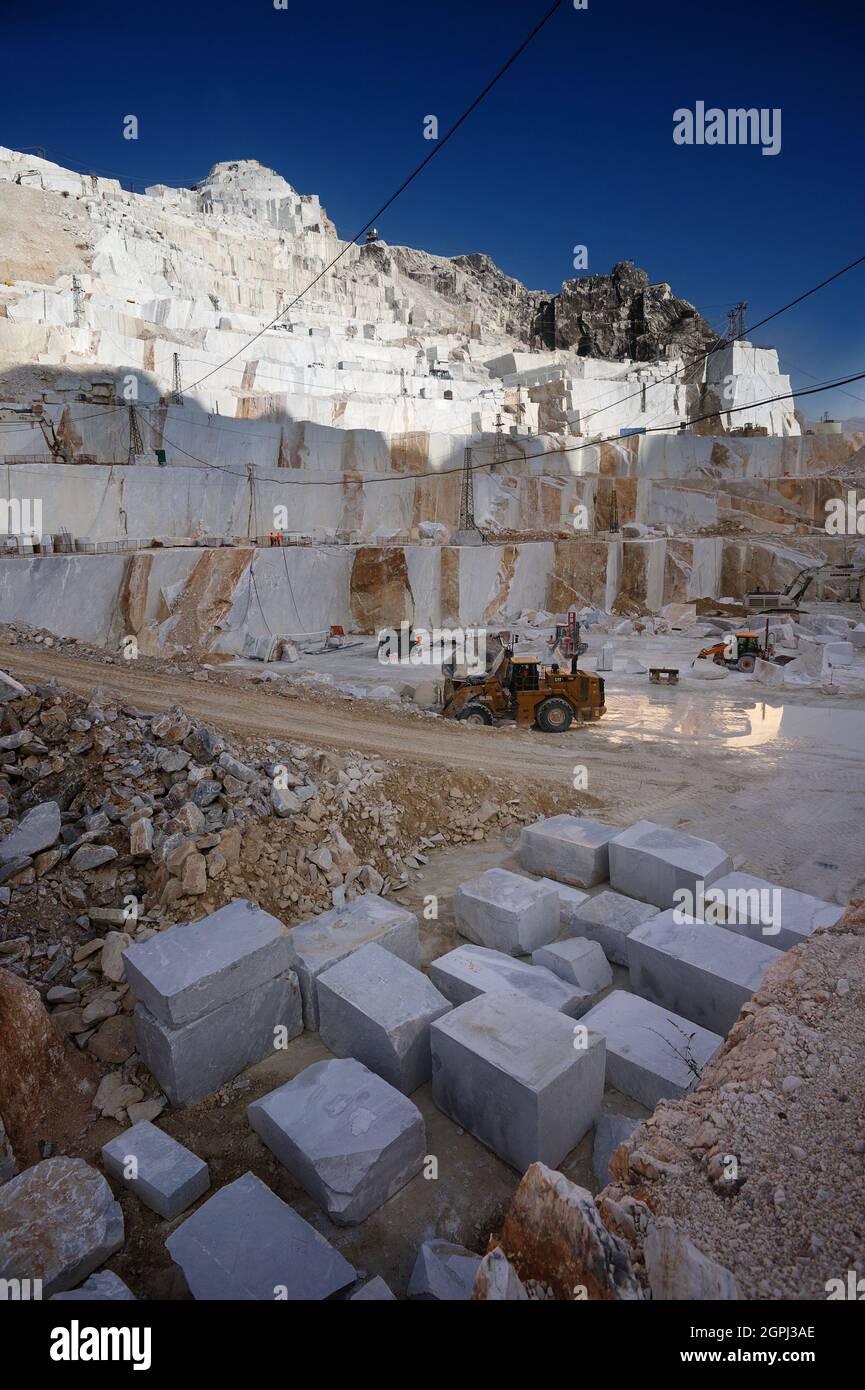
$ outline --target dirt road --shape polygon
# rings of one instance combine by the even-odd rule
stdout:
[[[515,788],[524,780],[554,782],[564,790],[572,788],[575,764],[590,761],[594,770],[606,742],[601,724],[555,738],[526,730],[467,728],[453,722],[394,716],[390,712],[372,713],[368,703],[336,706],[301,698],[286,699],[254,689],[199,682],[173,674],[144,672],[132,665],[108,666],[55,653],[0,649],[3,666],[22,682],[55,679],[62,686],[87,695],[99,684],[137,708],[157,712],[175,703],[204,720],[246,736],[290,739],[336,749],[353,750],[416,766],[427,764],[513,776]],[[681,779],[671,772],[657,783],[658,794],[674,792]],[[609,760],[613,784],[620,780],[621,751]]]
[[[24,682],[55,678],[61,685],[87,695],[100,684],[137,708],[156,711],[178,703],[191,714],[242,736],[292,740],[382,757],[416,779],[429,766],[493,775],[519,789],[539,784],[560,792],[563,809],[579,800],[574,791],[574,769],[584,767],[594,815],[618,826],[649,818],[719,842],[747,871],[840,903],[864,885],[860,827],[865,819],[865,741],[857,738],[846,748],[822,736],[827,720],[841,715],[814,702],[786,710],[790,725],[795,714],[807,717],[806,734],[787,736],[779,721],[786,707],[708,691],[695,695],[641,691],[608,697],[608,715],[597,724],[554,737],[516,728],[483,729],[371,710],[369,703],[330,704],[300,696],[288,699],[251,688],[199,682],[177,674],[106,665],[73,656],[0,647],[0,664]],[[779,726],[766,739],[767,711]]]

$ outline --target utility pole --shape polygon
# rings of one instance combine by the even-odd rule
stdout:
[[[128,407],[129,429],[128,465],[134,464],[136,457],[144,452],[142,439],[137,416],[134,405],[130,403]]]
[[[73,275],[72,280],[73,310],[73,322],[74,326],[78,327],[82,326],[83,320],[83,315],[84,295],[82,287],[77,275]]]
[[[179,354],[176,351],[173,355],[173,378],[172,401],[174,405],[183,406],[183,402],[182,389]]]

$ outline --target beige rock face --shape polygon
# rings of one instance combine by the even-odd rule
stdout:
[[[37,1155],[39,1139],[46,1136],[46,1117],[51,1116],[51,1133],[57,1139],[60,1117],[68,1118],[70,1132],[80,1129],[94,1086],[87,1064],[65,1041],[55,1028],[36,990],[9,971],[0,971],[0,1113],[19,1162],[33,1161]]]
[[[532,1280],[552,1290],[553,1298],[569,1301],[579,1298],[594,1300],[639,1299],[643,1295],[630,1264],[625,1244],[605,1228],[590,1193],[540,1162],[528,1168],[508,1211],[501,1234],[501,1248],[523,1283]]]

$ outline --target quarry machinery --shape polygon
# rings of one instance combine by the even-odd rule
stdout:
[[[817,576],[834,581],[847,581],[849,587],[847,601],[854,601],[858,598],[860,605],[865,609],[865,567],[849,563],[835,564],[820,564],[804,568],[797,573],[784,590],[774,591],[763,591],[758,588],[745,594],[744,601],[745,608],[750,611],[775,612],[787,612],[797,609]]]
[[[521,726],[537,726],[543,733],[565,732],[573,723],[600,719],[606,710],[603,679],[593,673],[581,672],[577,666],[578,655],[572,655],[569,667],[563,671],[557,663],[546,665],[534,656],[514,656],[512,647],[502,645],[489,668],[483,675],[459,676],[453,664],[442,666],[445,679],[441,714],[466,723],[490,725],[497,719],[513,719]]]
[[[754,670],[758,658],[780,666],[786,664],[794,658],[788,655],[777,655],[769,630],[769,620],[767,616],[763,637],[754,630],[745,630],[728,633],[726,637],[700,651],[694,660],[709,659],[732,670],[749,673]]]

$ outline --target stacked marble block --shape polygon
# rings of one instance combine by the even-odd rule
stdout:
[[[290,930],[288,934],[291,967],[298,977],[303,1005],[303,1020],[306,1028],[314,1031],[319,1028],[319,980],[322,975],[360,949],[372,943],[416,969],[420,966],[420,949],[417,917],[399,906],[375,894],[365,894],[344,905],[321,914]]]
[[[590,990],[575,961],[552,954],[548,964],[537,960],[538,952],[550,951],[562,927],[561,885],[549,881],[540,883],[503,869],[492,869],[459,887],[453,899],[457,929],[469,941],[431,963],[429,979],[455,1007],[431,1025],[433,1098],[438,1107],[521,1173],[537,1159],[556,1167],[597,1119],[603,1091],[603,1039],[572,1022],[589,1007],[605,962],[587,962]],[[531,954],[532,962],[514,958]]]
[[[247,1118],[257,1134],[336,1225],[359,1224],[410,1181],[422,1167],[426,1143],[423,1116],[407,1096],[431,1077],[430,1026],[452,1006],[419,969],[418,921],[414,915],[375,895],[366,895],[291,930],[291,958],[300,980],[306,1026],[317,1030],[334,1058],[312,1065],[282,1086],[250,1105]]]
[[[695,903],[704,889],[732,872],[731,859],[713,843],[642,820],[623,832],[585,818],[558,815],[522,830],[520,849],[521,866],[574,887],[591,888],[610,880],[610,889],[561,902],[566,938],[600,945],[609,962],[628,967],[633,994],[615,990],[582,1016],[583,1025],[602,1033],[606,1041],[606,1080],[617,1089],[651,1107],[662,1097],[679,1096],[695,1084],[705,1064],[714,1055],[743,1003],[757,987],[777,952],[761,942],[733,937],[725,944],[710,934],[720,930],[700,921],[670,926],[675,895],[685,889]],[[541,964],[566,943],[558,943],[535,953]]]
[[[281,922],[246,900],[238,899],[197,922],[179,924],[125,950],[126,977],[137,999],[135,1014],[138,1052],[175,1106],[187,1106],[210,1093],[244,1069],[302,1032],[301,993],[297,976],[290,967],[289,937]]]

